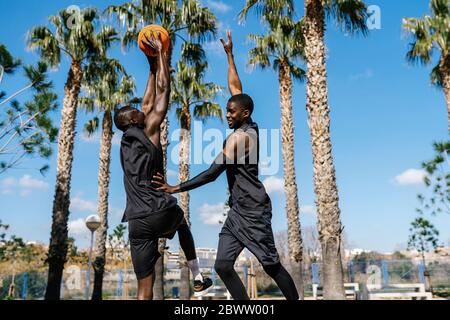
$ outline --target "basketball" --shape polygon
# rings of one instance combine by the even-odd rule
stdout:
[[[144,34],[145,36],[146,34],[148,38],[152,38],[151,37],[152,32],[155,38],[159,37],[158,36],[158,32],[160,32],[163,49],[163,51],[167,51],[169,49],[171,40],[168,31],[162,27],[158,25],[153,24],[151,25],[145,26],[140,32],[138,38],[138,43],[141,50],[148,56],[156,56],[156,52],[153,48],[146,47],[142,41],[145,40]]]

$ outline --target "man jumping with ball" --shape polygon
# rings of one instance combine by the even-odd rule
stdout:
[[[123,132],[120,151],[121,163],[124,173],[124,184],[127,197],[126,207],[122,222],[128,222],[132,262],[138,282],[137,300],[149,300],[153,299],[154,271],[155,264],[160,256],[158,249],[158,238],[165,238],[172,239],[178,231],[180,245],[185,254],[189,268],[194,276],[194,292],[203,293],[212,285],[211,279],[202,276],[199,269],[193,238],[182,211],[174,197],[165,192],[155,189],[151,184],[151,177],[156,174],[163,175],[163,153],[160,141],[160,126],[165,118],[168,109],[170,92],[170,79],[168,62],[164,52],[160,34],[150,36],[144,35],[143,46],[156,52],[156,57],[147,56],[150,67],[148,82],[142,102],[142,111],[128,106],[123,107],[115,113],[114,122],[117,128]]]

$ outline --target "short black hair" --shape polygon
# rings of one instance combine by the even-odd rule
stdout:
[[[137,109],[130,106],[124,106],[116,111],[114,115],[114,122],[117,128],[122,131],[126,131],[129,128],[131,119],[131,115],[133,111],[137,110]]]
[[[254,108],[254,104],[252,98],[248,95],[244,93],[240,93],[242,94],[233,95],[228,101],[229,102],[233,102],[238,104],[238,106],[245,110],[248,110],[251,116]]]

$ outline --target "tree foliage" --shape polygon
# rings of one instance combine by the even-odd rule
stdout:
[[[416,209],[420,214],[429,213],[433,215],[441,213],[446,213],[450,214],[450,162],[447,154],[450,152],[450,142],[441,142],[433,144],[435,155],[433,159],[422,163],[422,167],[426,171],[426,175],[424,181],[427,188],[427,193],[417,195],[421,205],[421,208]]]
[[[6,92],[0,100],[0,174],[1,174],[12,168],[19,168],[26,158],[31,158],[35,157],[48,158],[52,153],[52,144],[57,139],[58,130],[53,124],[50,116],[58,107],[57,96],[52,90],[53,83],[48,80],[48,67],[46,63],[39,61],[36,66],[28,65],[23,67],[25,77],[28,84],[17,92],[6,98]],[[28,89],[33,91],[33,97],[27,101],[21,101],[14,99],[17,96]],[[39,169],[43,173],[48,169],[48,165],[45,165]],[[7,70],[12,70],[11,63],[7,62],[11,67]]]
[[[427,15],[422,18],[405,18],[403,21],[403,29],[410,34],[412,39],[406,57],[409,62],[414,64],[417,63],[428,64],[432,63],[434,55],[436,51],[440,52],[439,62],[432,70],[430,77],[433,84],[442,88],[443,82],[442,66],[446,65],[447,70],[450,66],[449,56],[450,44],[450,0],[431,0],[430,4],[431,10],[431,15]]]

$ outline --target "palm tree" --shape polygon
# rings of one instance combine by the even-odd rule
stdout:
[[[89,112],[97,111],[103,114],[101,133],[99,161],[98,185],[98,214],[101,220],[101,224],[96,233],[96,240],[93,260],[94,272],[94,286],[92,296],[92,300],[101,300],[103,279],[106,257],[106,247],[108,223],[108,203],[110,172],[111,152],[113,134],[112,121],[112,112],[121,105],[129,103],[133,96],[135,85],[133,79],[126,75],[124,68],[117,60],[112,59],[108,59],[100,64],[91,64],[89,72],[89,77],[86,77],[84,83],[86,94],[87,95],[79,99],[80,106],[84,106]],[[93,135],[99,128],[99,118],[96,116],[85,125],[85,130],[89,136]]]
[[[118,40],[116,31],[110,27],[104,26],[98,32],[95,27],[97,20],[97,11],[93,8],[88,8],[80,11],[76,24],[69,24],[68,21],[73,17],[73,13],[63,9],[58,15],[52,16],[49,19],[54,30],[45,26],[39,26],[32,29],[29,34],[28,44],[31,49],[37,49],[42,59],[47,62],[53,67],[58,67],[63,53],[71,62],[65,89],[58,143],[57,171],[53,209],[51,237],[47,261],[49,265],[48,278],[45,300],[58,300],[60,296],[60,289],[63,270],[67,254],[67,224],[69,215],[71,174],[78,98],[82,80],[87,65],[103,56],[114,40]]]
[[[171,100],[173,105],[177,107],[175,112],[180,123],[179,166],[179,179],[181,182],[189,180],[189,166],[191,127],[192,116],[191,109],[193,107],[193,115],[195,119],[204,121],[211,117],[215,117],[222,120],[223,114],[220,105],[212,101],[221,90],[221,87],[212,83],[205,83],[204,78],[208,65],[205,59],[205,53],[199,44],[188,43],[184,43],[182,47],[182,56],[177,65],[176,74],[172,82]],[[180,298],[185,300],[190,298],[189,274],[189,270],[186,265],[182,262],[181,275],[181,281]],[[179,197],[179,204],[183,211],[188,225],[190,225],[189,198],[189,192],[182,192]]]
[[[412,34],[413,40],[407,54],[407,60],[412,63],[420,62],[424,64],[428,64],[432,63],[433,53],[435,50],[440,51],[439,63],[434,67],[431,73],[431,82],[444,90],[447,105],[449,129],[450,131],[450,35],[450,0],[431,0],[430,4],[431,8],[432,14],[421,19],[417,18],[406,18],[403,22],[403,28]]]
[[[342,231],[338,201],[338,196],[330,135],[330,124],[326,67],[325,41],[326,17],[335,19],[338,26],[345,32],[351,34],[361,33],[365,35],[369,32],[366,23],[368,15],[366,6],[362,0],[304,0],[305,8],[305,16],[302,23],[302,30],[305,41],[305,56],[307,64],[307,100],[306,107],[308,114],[308,123],[310,128],[313,157],[314,179],[318,220],[318,230],[322,248],[323,264],[324,299],[346,299],[343,284],[343,271],[340,250],[341,235]],[[293,14],[294,10],[293,1],[252,0],[249,6],[242,11],[241,15],[245,15],[251,6],[255,6],[259,14],[274,12],[279,12],[281,3],[286,5],[288,14]]]
[[[142,27],[146,25],[155,23],[159,24],[168,31],[171,39],[171,44],[167,56],[170,66],[172,62],[173,52],[177,38],[186,43],[186,37],[199,43],[216,37],[216,16],[207,8],[202,6],[199,0],[156,0],[148,1],[142,0],[140,1],[127,2],[117,6],[109,6],[105,11],[110,15],[115,14],[119,20],[126,28],[122,41],[123,47],[131,47],[137,44],[138,35]],[[161,257],[158,261],[156,267],[156,274],[154,295],[154,299],[159,300],[164,299],[163,280],[164,269],[163,266],[164,249],[166,246],[166,242],[164,238],[160,244]],[[161,126],[161,142],[164,158],[164,175],[167,168],[168,131],[169,127],[168,116]]]
[[[325,16],[335,18],[337,24],[347,33],[361,33],[365,35],[369,32],[366,25],[367,15],[366,6],[362,0],[305,0],[304,34],[305,38],[305,54],[307,62],[307,99],[306,106],[310,131],[313,156],[314,180],[318,221],[318,229],[322,250],[322,264],[324,295],[324,299],[345,299],[345,292],[343,286],[343,272],[340,249],[341,235],[342,230],[337,186],[330,134],[330,123],[328,99],[328,91],[326,67],[326,58],[324,36],[326,25]]]
[[[303,287],[302,254],[303,248],[299,215],[299,209],[298,192],[296,180],[294,154],[294,132],[292,104],[292,78],[303,81],[305,77],[305,71],[295,64],[297,60],[303,58],[303,45],[301,31],[301,23],[292,21],[288,16],[273,15],[273,10],[265,20],[269,21],[269,32],[264,35],[250,35],[249,38],[255,43],[255,47],[249,51],[249,64],[264,69],[273,65],[273,69],[278,73],[280,88],[280,98],[282,141],[282,150],[284,169],[284,186],[286,198],[286,209],[288,221],[288,246],[292,275],[301,299],[303,299]]]

